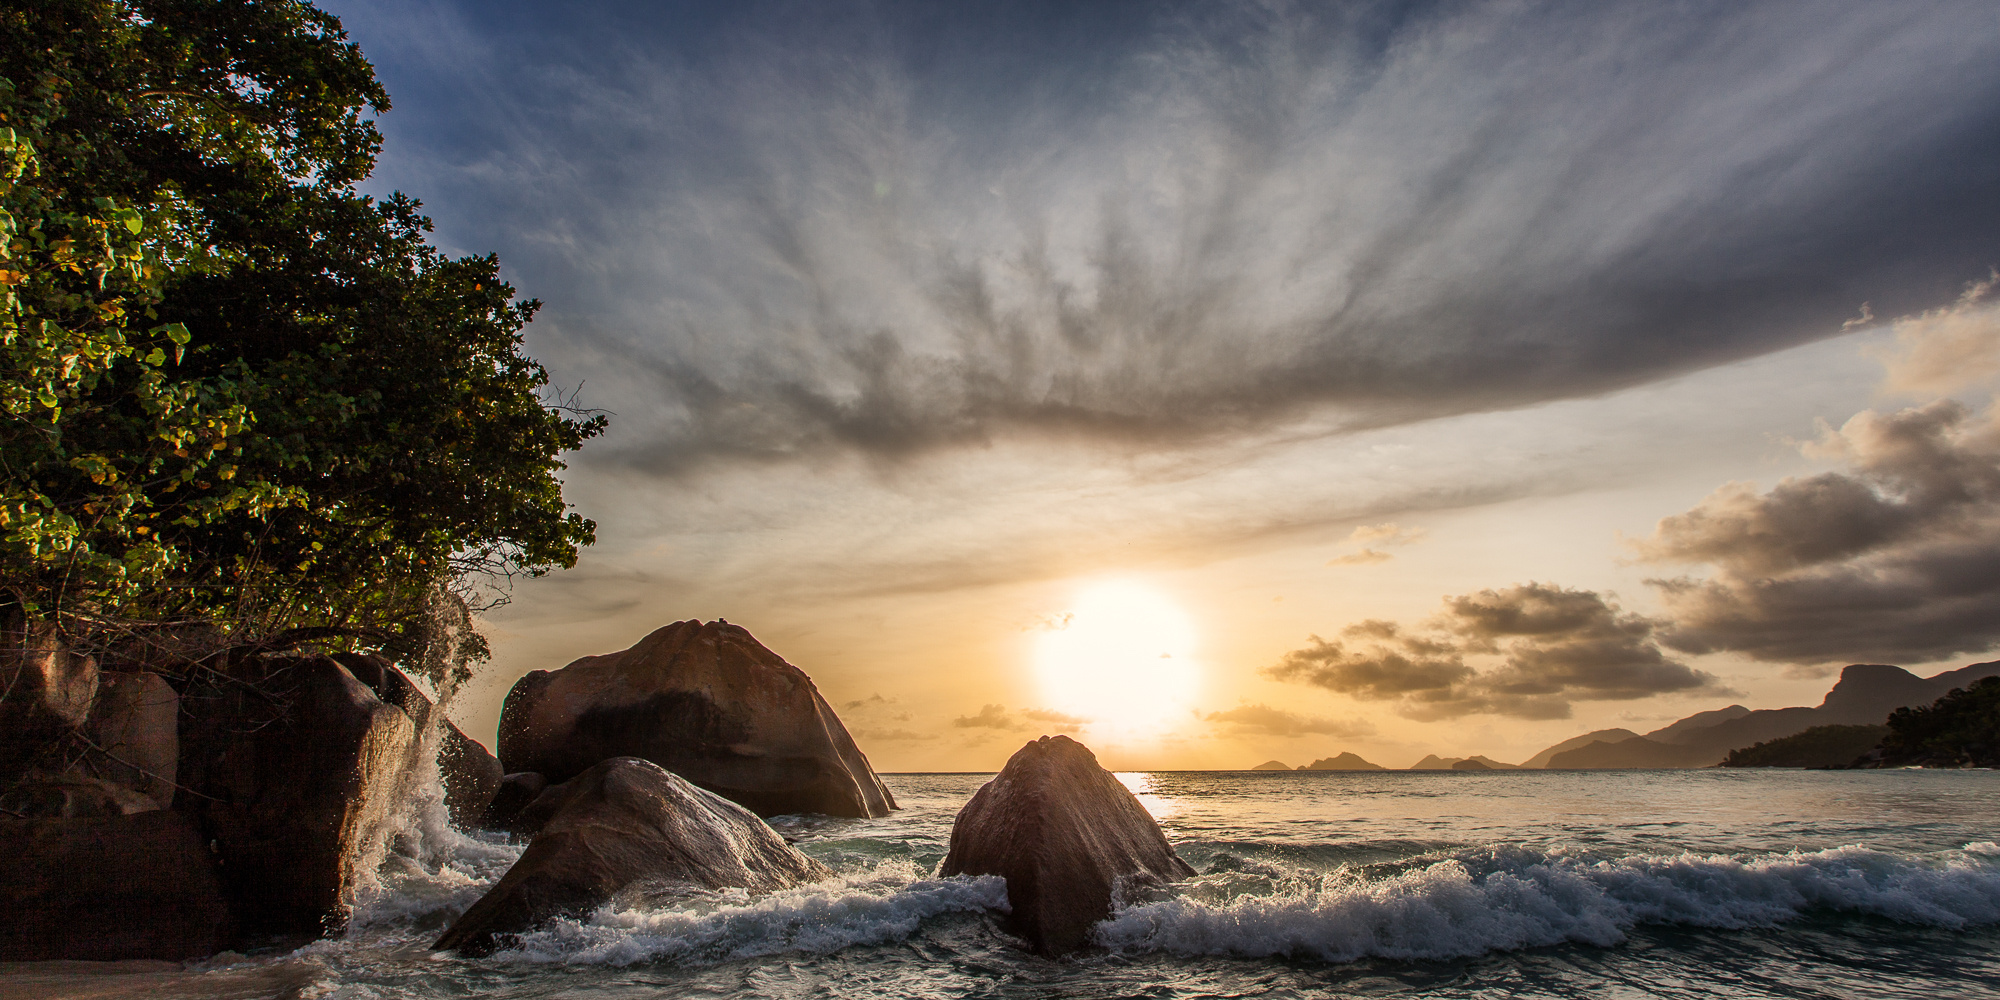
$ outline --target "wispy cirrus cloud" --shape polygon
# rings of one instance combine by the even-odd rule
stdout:
[[[1966,168],[2000,153],[2000,43],[1978,7],[1868,4],[1833,17],[1791,4],[1426,6],[1184,3],[1041,8],[1030,5],[741,5],[691,18],[607,2],[545,41],[530,18],[355,4],[341,11],[436,74],[390,84],[463,93],[451,119],[390,120],[389,179],[417,177],[459,241],[500,249],[525,288],[551,301],[537,330],[542,355],[620,415],[610,438],[583,460],[675,477],[719,461],[791,461],[849,452],[889,460],[1016,435],[1056,435],[1145,450],[1218,440],[1320,412],[1334,428],[1368,426],[1603,392],[1830,334],[1864,300],[1885,313],[1923,308],[2000,257],[1990,218],[2000,199],[1991,173]]]

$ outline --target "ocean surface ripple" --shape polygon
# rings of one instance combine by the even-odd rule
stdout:
[[[2000,775],[1993,772],[1658,772],[1336,773],[1165,772],[1122,776],[1199,874],[1168,889],[1125,900],[1096,930],[1098,949],[1058,962],[1028,954],[1005,931],[1006,887],[1000,878],[935,878],[957,811],[988,775],[885,775],[904,808],[885,818],[776,817],[774,828],[839,874],[819,884],[768,894],[693,891],[553,922],[480,959],[430,953],[428,943],[502,875],[522,849],[496,834],[457,832],[444,823],[435,790],[414,796],[344,934],[311,943],[282,942],[197,963],[0,969],[0,997],[252,998],[499,997],[1258,997],[1403,995],[1433,997],[2000,997]]]

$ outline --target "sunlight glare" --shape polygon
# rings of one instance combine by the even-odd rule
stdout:
[[[1194,631],[1188,616],[1158,591],[1132,581],[1107,581],[1089,585],[1079,593],[1064,624],[1041,635],[1035,648],[1035,666],[1046,703],[1058,711],[1090,720],[1094,732],[1131,736],[1158,735],[1192,707],[1199,671],[1193,659]]]

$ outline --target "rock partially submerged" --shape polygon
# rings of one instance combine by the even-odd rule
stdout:
[[[566,781],[603,760],[619,756],[641,757],[764,816],[805,811],[852,817],[882,817],[896,804],[808,675],[757,642],[746,629],[720,621],[704,623],[690,620],[660,628],[626,651],[580,659],[557,671],[531,671],[510,690],[500,722],[497,749],[507,772],[539,772],[553,782]]]
[[[567,783],[547,789],[532,806],[553,812],[527,850],[496,886],[462,915],[433,947],[478,954],[493,950],[498,935],[522,932],[559,915],[583,915],[615,899],[691,886],[710,890],[737,887],[766,892],[831,877],[831,870],[786,845],[762,820],[744,808],[705,791],[653,763],[636,758],[622,757],[603,761]]]
[[[503,776],[500,787],[478,824],[485,829],[522,833],[533,833],[523,822],[522,813],[550,786],[544,775],[533,772],[518,772]]]
[[[1174,852],[1155,821],[1117,778],[1099,766],[1089,749],[1063,735],[1028,742],[956,817],[940,875],[999,875],[1006,879],[1011,907],[1010,928],[1043,954],[1057,957],[1086,945],[1090,927],[1109,916],[1115,898],[1125,892],[1195,874]]]

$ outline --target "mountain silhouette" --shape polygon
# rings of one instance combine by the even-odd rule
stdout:
[[[1990,661],[1923,678],[1895,665],[1857,664],[1847,666],[1819,706],[1751,711],[1740,705],[1699,713],[1639,737],[1625,730],[1599,731],[1556,744],[1530,759],[1528,766],[1587,769],[1704,767],[1720,763],[1731,751],[1791,736],[1817,726],[1881,725],[1898,708],[1930,704],[1954,688],[1962,688],[1983,677],[2000,675],[2000,661]]]

